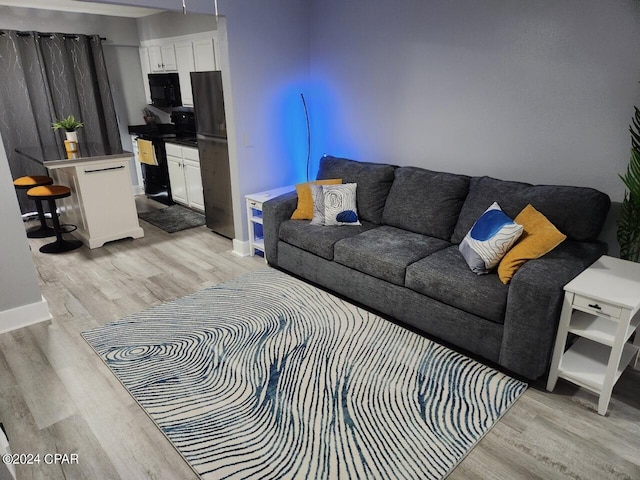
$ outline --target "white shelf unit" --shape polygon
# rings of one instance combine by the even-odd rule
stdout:
[[[640,264],[611,257],[603,256],[564,287],[565,296],[546,390],[553,391],[558,378],[566,379],[599,395],[598,414],[606,414],[614,385],[630,363],[636,365],[640,348],[640,335],[636,334],[633,344],[629,341],[640,324]],[[567,339],[569,332],[580,337],[566,350]]]
[[[263,206],[264,202],[276,197],[294,190],[295,186],[287,186],[271,190],[250,194],[245,196],[247,215],[249,238],[250,256],[254,256],[257,254],[264,257],[266,261],[263,231]]]

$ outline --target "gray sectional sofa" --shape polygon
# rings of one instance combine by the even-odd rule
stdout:
[[[514,373],[533,380],[547,373],[562,302],[564,285],[606,252],[606,245],[597,240],[610,206],[609,196],[594,189],[568,186],[533,185],[484,177],[472,177],[417,168],[359,162],[327,156],[321,158],[318,179],[341,178],[344,183],[357,183],[357,206],[362,226],[312,226],[308,220],[289,220],[297,204],[296,191],[267,201],[263,206],[265,250],[269,264],[308,280],[447,342],[494,362]],[[503,285],[495,273],[479,276],[471,271],[459,251],[458,245],[477,219],[495,200],[512,219],[530,202],[568,237],[560,246],[541,258],[529,261],[516,273],[509,285]]]

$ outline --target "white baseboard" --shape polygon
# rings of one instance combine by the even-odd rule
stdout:
[[[233,239],[233,254],[234,254],[241,257],[245,257],[250,255],[249,241],[242,242],[242,241],[235,239]]]
[[[145,193],[144,187],[140,185],[133,185],[132,187],[134,196],[140,195],[144,195]]]
[[[41,301],[7,310],[0,312],[0,333],[4,333],[13,330],[25,327],[40,322],[49,320],[52,318],[45,298],[41,296]]]

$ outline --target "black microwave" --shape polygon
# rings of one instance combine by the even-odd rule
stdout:
[[[161,74],[148,74],[151,99],[151,105],[158,107],[174,107],[181,106],[182,103],[178,73],[163,73]]]

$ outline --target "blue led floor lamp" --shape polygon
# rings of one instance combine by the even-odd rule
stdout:
[[[310,126],[308,111],[306,102],[303,94],[301,93],[301,97],[304,109],[306,121],[307,133],[307,151],[306,174],[306,180],[309,181],[310,156],[311,139]]]

